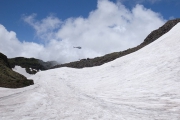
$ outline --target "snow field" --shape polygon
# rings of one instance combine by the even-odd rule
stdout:
[[[180,120],[180,94],[179,90],[180,86],[180,55],[179,53],[180,49],[179,44],[180,46],[180,22],[174,28],[154,42],[138,51],[105,64],[104,65],[91,68],[76,69],[68,68],[61,68],[44,71],[39,72],[29,78],[34,80],[35,85],[24,88],[15,89],[0,88],[0,120],[51,120],[57,120]]]

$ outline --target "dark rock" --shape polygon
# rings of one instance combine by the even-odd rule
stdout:
[[[11,68],[10,66],[7,58],[4,54],[0,53],[0,61],[2,65],[3,63],[6,67]]]
[[[146,44],[150,43],[154,41],[166,33],[170,30],[179,22],[180,22],[180,18],[178,19],[170,20],[163,25],[163,26],[158,29],[153,31],[148,35],[144,41],[145,45]]]
[[[12,58],[8,60],[10,64],[10,67],[13,68],[17,65],[23,67],[21,68],[25,68],[27,73],[31,74],[35,74],[36,73],[40,70],[43,70],[41,71],[45,70],[50,69],[48,68],[55,66],[53,65],[57,65],[57,62],[53,61],[44,62],[44,61],[38,59],[32,58],[16,57],[17,58]],[[36,69],[34,70],[30,70],[30,68],[32,69]]]

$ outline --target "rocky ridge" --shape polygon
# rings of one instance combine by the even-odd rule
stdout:
[[[12,58],[8,59],[9,63],[11,68],[13,68],[17,65],[23,67],[21,68],[25,68],[27,73],[32,74],[34,74],[37,73],[40,69],[41,71],[46,70],[50,68],[55,65],[57,65],[57,62],[53,61],[51,61],[45,62],[39,59],[33,58],[15,57],[17,58]]]
[[[180,22],[180,18],[177,19],[171,20],[170,20],[163,25],[163,26],[158,29],[153,31],[147,36],[143,42],[144,43],[142,43],[136,47],[127,49],[127,50],[122,51],[118,52],[111,53],[103,56],[101,57],[97,57],[92,59],[86,58],[88,59],[83,59],[79,61],[72,62],[64,64],[57,65],[51,68],[51,69],[56,68],[63,67],[80,68],[89,67],[98,66],[111,61],[116,59],[117,58],[127,55],[136,51],[151,43],[166,33],[170,30],[179,22]]]

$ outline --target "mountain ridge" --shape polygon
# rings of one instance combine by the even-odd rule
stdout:
[[[16,65],[20,66],[23,68],[25,68],[27,73],[31,74],[35,74],[40,70],[45,70],[57,68],[62,67],[81,68],[88,67],[99,66],[103,64],[111,61],[116,59],[117,58],[127,55],[136,51],[153,42],[160,37],[166,33],[170,30],[179,22],[180,22],[180,18],[176,19],[168,21],[162,26],[158,29],[153,31],[145,38],[144,42],[139,45],[136,47],[128,49],[124,51],[116,52],[108,54],[105,55],[101,57],[97,57],[92,59],[86,58],[88,59],[83,59],[79,61],[72,62],[54,66],[52,65],[57,64],[55,61],[44,62],[44,61],[34,58],[29,58],[19,57],[7,59],[7,57],[3,54],[1,52],[1,70],[3,70],[7,71],[8,72],[6,73],[10,75],[3,74],[5,73],[2,71],[1,74],[1,81],[3,80],[2,75],[5,75],[6,80],[7,78],[11,81],[13,80],[16,81],[18,84],[19,80],[16,80],[14,78],[22,79],[23,78],[23,82],[24,81],[28,80],[22,76],[18,77],[19,75],[12,73],[11,67],[12,68],[16,67],[14,66]],[[24,87],[23,85],[19,86],[15,83],[13,82],[14,85],[4,85],[8,82],[6,81],[5,82],[5,83],[0,82],[0,86],[16,88],[17,87]],[[26,83],[28,84],[26,86],[33,84],[34,84],[33,81],[29,80],[32,82]],[[6,76],[12,76],[10,77],[14,79],[11,79],[8,77]],[[16,77],[13,76],[14,74]]]
[[[13,58],[9,58],[8,61],[10,65],[11,68],[13,68],[17,65],[18,66],[22,66],[20,67],[25,68],[26,72],[30,74],[34,74],[38,72],[36,71],[43,70],[41,71],[46,70],[57,64],[57,62],[53,61],[49,61],[45,62],[39,59],[33,58],[17,57]]]
[[[68,63],[57,65],[51,68],[51,69],[63,67],[80,68],[89,67],[98,66],[111,61],[123,56],[124,56],[137,51],[138,50],[151,43],[166,33],[170,30],[179,22],[180,22],[180,18],[175,19],[171,20],[170,20],[165,23],[164,25],[157,29],[153,31],[144,39],[143,43],[142,43],[139,45],[133,48],[130,48],[126,50],[118,52],[116,52],[104,55],[104,56],[92,58],[92,59],[89,58],[85,59],[81,59],[83,60]]]
[[[103,56],[99,57],[92,58],[82,59],[79,61],[74,61],[69,63],[59,64],[57,62],[53,61],[45,62],[39,59],[33,58],[28,58],[20,57],[12,58],[8,59],[8,60],[12,69],[13,68],[17,65],[27,69],[26,70],[26,72],[30,74],[35,74],[38,70],[46,70],[51,69],[62,67],[80,68],[89,67],[98,66],[116,59],[123,56],[127,55],[136,51],[140,49],[154,41],[166,33],[170,30],[179,22],[180,22],[180,18],[178,18],[176,19],[170,20],[165,23],[164,25],[153,31],[147,36],[141,44],[137,46],[123,51],[110,53]],[[30,68],[35,69],[37,70],[37,71],[31,71]],[[23,62],[24,61],[26,62]]]

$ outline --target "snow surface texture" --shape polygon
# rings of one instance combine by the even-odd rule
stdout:
[[[156,41],[138,51],[105,64],[104,65],[91,68],[76,69],[68,68],[61,68],[38,72],[38,73],[30,78],[34,80],[35,85],[24,88],[16,89],[12,89],[0,88],[0,120],[75,120],[180,120],[180,59],[180,46],[180,24],[177,24],[172,30],[161,37]]]
[[[25,68],[23,68],[20,66],[15,66],[12,70],[21,74],[28,78],[28,77],[32,76],[32,75],[26,72]]]

